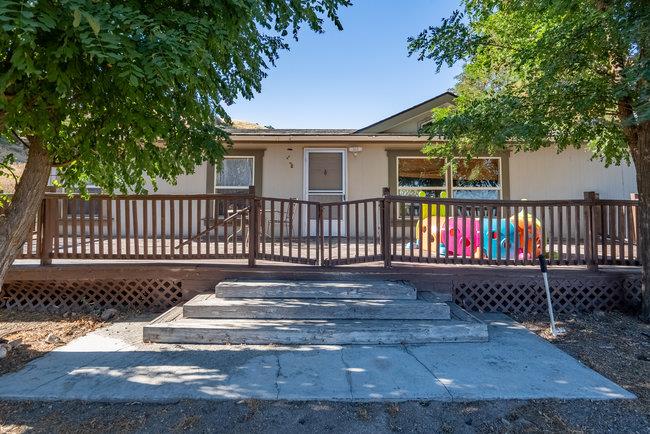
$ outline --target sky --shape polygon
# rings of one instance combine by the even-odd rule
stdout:
[[[420,62],[414,57],[407,57],[407,37],[414,36],[430,25],[436,25],[458,7],[456,0],[353,0],[353,6],[340,10],[340,17],[344,30],[339,32],[331,23],[321,35],[305,29],[301,31],[298,42],[292,40],[290,50],[281,52],[275,68],[271,68],[262,84],[262,91],[251,100],[241,99],[227,109],[233,119],[244,120],[280,128],[361,128],[424,101],[453,87],[460,68],[444,68],[437,75],[433,61]]]

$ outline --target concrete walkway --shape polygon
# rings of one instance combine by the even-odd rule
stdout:
[[[501,314],[482,317],[490,323],[490,341],[483,343],[452,343],[409,346],[217,346],[144,344],[141,340],[143,322],[117,323],[78,339],[32,362],[20,372],[0,377],[0,399],[164,402],[185,399],[240,399],[244,398],[310,400],[399,400],[424,399],[445,401],[462,400],[553,398],[566,399],[577,398],[598,399],[635,398],[631,394]]]

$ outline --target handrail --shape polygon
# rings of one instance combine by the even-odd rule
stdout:
[[[176,250],[180,249],[182,246],[186,245],[218,227],[219,225],[223,225],[235,218],[250,210],[250,206],[238,210],[234,213],[228,217],[223,220],[218,222],[198,233],[192,237],[182,242],[175,247]]]
[[[59,193],[46,193],[39,213],[34,222],[35,231],[24,245],[20,258],[40,258],[43,264],[53,259],[174,259],[181,258],[248,259],[253,266],[256,258],[331,266],[384,259],[384,266],[390,266],[391,261],[512,265],[524,265],[533,263],[540,247],[552,265],[638,265],[639,205],[638,200],[600,199],[594,192],[585,192],[584,198],[557,200],[515,200],[447,198],[390,195],[385,188],[382,196],[336,202],[320,202],[290,198],[275,198],[256,195],[251,188],[247,194],[211,194],[91,195],[84,197]],[[457,239],[448,232],[456,227],[468,232],[470,245],[466,248],[455,246]],[[520,223],[536,222],[527,230],[522,229]],[[508,221],[513,219],[516,226],[512,234]],[[496,242],[503,236],[506,249]]]
[[[398,202],[421,203],[429,204],[452,205],[458,204],[460,205],[493,206],[500,206],[515,205],[519,206],[568,205],[577,205],[592,204],[588,201],[583,199],[552,200],[527,200],[523,199],[517,200],[491,199],[471,199],[449,198],[426,198],[410,196],[402,196],[390,195],[385,197],[386,199]],[[637,203],[634,201],[627,201],[632,204]]]
[[[88,200],[181,200],[185,199],[192,200],[206,200],[215,199],[238,200],[245,200],[252,199],[253,196],[246,194],[173,194],[121,195],[95,194],[88,194]],[[60,199],[83,199],[80,194],[69,195],[62,193],[45,193],[45,198]]]

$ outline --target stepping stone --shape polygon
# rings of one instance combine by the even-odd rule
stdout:
[[[195,297],[183,306],[183,314],[185,318],[242,319],[350,319],[401,320],[450,319],[450,307],[445,303],[437,303],[420,300],[345,299],[324,299],[290,298],[275,299],[263,298],[220,298],[210,294],[206,295],[202,294]]]
[[[331,298],[358,299],[400,299],[415,300],[417,295],[415,288],[407,283],[386,281],[372,281],[368,282],[340,281],[325,282],[319,281],[223,281],[216,285],[215,293],[218,297],[227,298]]]
[[[335,345],[358,344],[413,344],[437,342],[479,342],[488,340],[487,328],[484,323],[477,320],[471,322],[457,319],[445,320],[276,320],[226,319],[191,319],[183,318],[181,308],[176,308],[144,327],[144,338],[145,342],[207,344],[249,344],[256,345],[279,344],[312,344]]]

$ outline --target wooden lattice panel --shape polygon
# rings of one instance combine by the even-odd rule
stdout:
[[[623,295],[623,304],[630,309],[636,309],[640,307],[642,299],[642,294],[641,289],[642,285],[640,277],[630,277],[622,281]]]
[[[129,279],[127,280],[26,280],[9,282],[4,285],[0,294],[0,307],[30,309],[51,309],[74,310],[100,309],[106,307],[129,308],[157,311],[166,309],[179,303],[182,298],[181,282],[173,280],[151,279],[143,279],[137,280]]]
[[[485,312],[522,313],[528,314],[546,311],[545,291],[541,279],[523,278],[524,279],[478,280],[460,280],[453,282],[452,288],[454,301],[468,310]],[[635,309],[639,306],[641,297],[640,280],[635,278],[625,279],[590,278],[577,278],[573,279],[550,279],[554,307],[557,312],[567,313],[591,312],[596,310]]]

